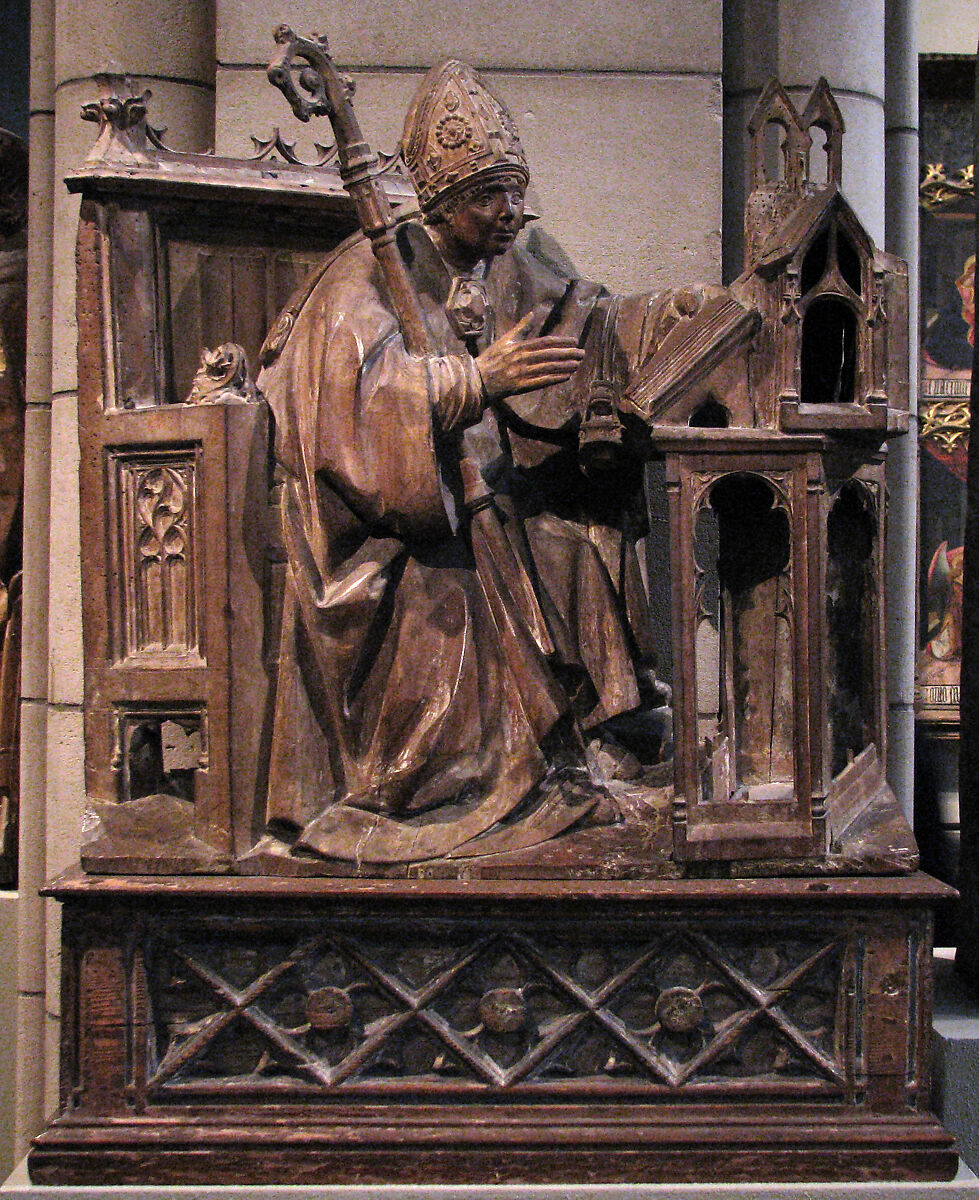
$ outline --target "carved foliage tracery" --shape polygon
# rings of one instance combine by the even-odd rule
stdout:
[[[119,499],[119,541],[123,582],[121,593],[121,653],[125,656],[167,653],[199,653],[199,625],[195,580],[195,559],[192,549],[196,512],[196,465],[193,450],[159,455],[119,456],[116,460],[116,483]]]

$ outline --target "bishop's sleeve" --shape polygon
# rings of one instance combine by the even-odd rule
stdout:
[[[483,385],[473,359],[465,355],[408,355],[397,322],[372,289],[346,281],[331,288],[328,275],[302,312],[278,363],[269,371],[265,389],[279,426],[279,459],[294,476],[306,478],[307,495],[315,496],[318,479],[328,484],[365,523],[382,526],[400,537],[440,537],[449,532],[437,446],[437,430],[454,431],[479,419],[483,405]]]

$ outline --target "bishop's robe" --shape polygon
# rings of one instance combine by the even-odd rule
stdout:
[[[620,384],[665,333],[676,314],[667,295],[612,302],[604,291],[517,247],[492,260],[483,285],[489,310],[479,340],[461,341],[445,313],[453,279],[422,224],[408,220],[397,232],[430,334],[430,355],[409,357],[375,257],[363,236],[352,238],[335,251],[303,298],[286,310],[268,338],[259,383],[275,417],[277,458],[285,476],[283,526],[287,565],[268,790],[268,827],[296,851],[362,863],[401,863],[517,847],[552,836],[589,812],[601,790],[584,771],[583,740],[616,716],[639,709],[653,662],[649,622],[634,546],[642,464],[627,453],[607,478],[591,482],[577,466],[578,430],[594,378],[612,372]],[[533,309],[540,315],[539,330],[579,336],[589,354],[572,380],[487,409],[473,355]],[[464,506],[463,473],[475,463],[487,487],[478,513]]]

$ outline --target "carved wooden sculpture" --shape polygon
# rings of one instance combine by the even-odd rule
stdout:
[[[298,107],[335,117],[340,165],[304,166],[286,145],[270,178],[267,142],[250,163],[172,153],[145,128],[145,97],[106,97],[96,155],[69,183],[84,193],[79,260],[80,402],[86,532],[86,755],[94,834],[79,872],[54,885],[65,905],[63,1111],[31,1152],[36,1179],[294,1180],[373,1181],[942,1177],[955,1171],[950,1141],[927,1111],[931,908],[944,889],[914,872],[917,852],[883,775],[882,648],[883,441],[906,426],[906,271],[874,247],[838,190],[842,120],[823,81],[801,116],[773,81],[752,123],[755,170],[744,273],[732,286],[617,299],[558,264],[522,226],[528,167],[509,113],[460,62],[433,69],[405,121],[404,165],[370,156],[324,43],[280,31],[272,73]],[[813,184],[806,168],[813,124],[827,131],[828,179]],[[785,128],[785,169],[769,176],[761,148],[771,121]],[[646,532],[649,586],[669,599],[652,622],[636,546]]]

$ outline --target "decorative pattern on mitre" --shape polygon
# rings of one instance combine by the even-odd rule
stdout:
[[[429,211],[435,204],[463,190],[474,176],[515,173],[530,181],[526,160],[513,120],[503,105],[487,90],[470,66],[455,60],[449,60],[430,70],[418,91],[406,118],[402,143],[404,160],[416,189],[422,211]]]

